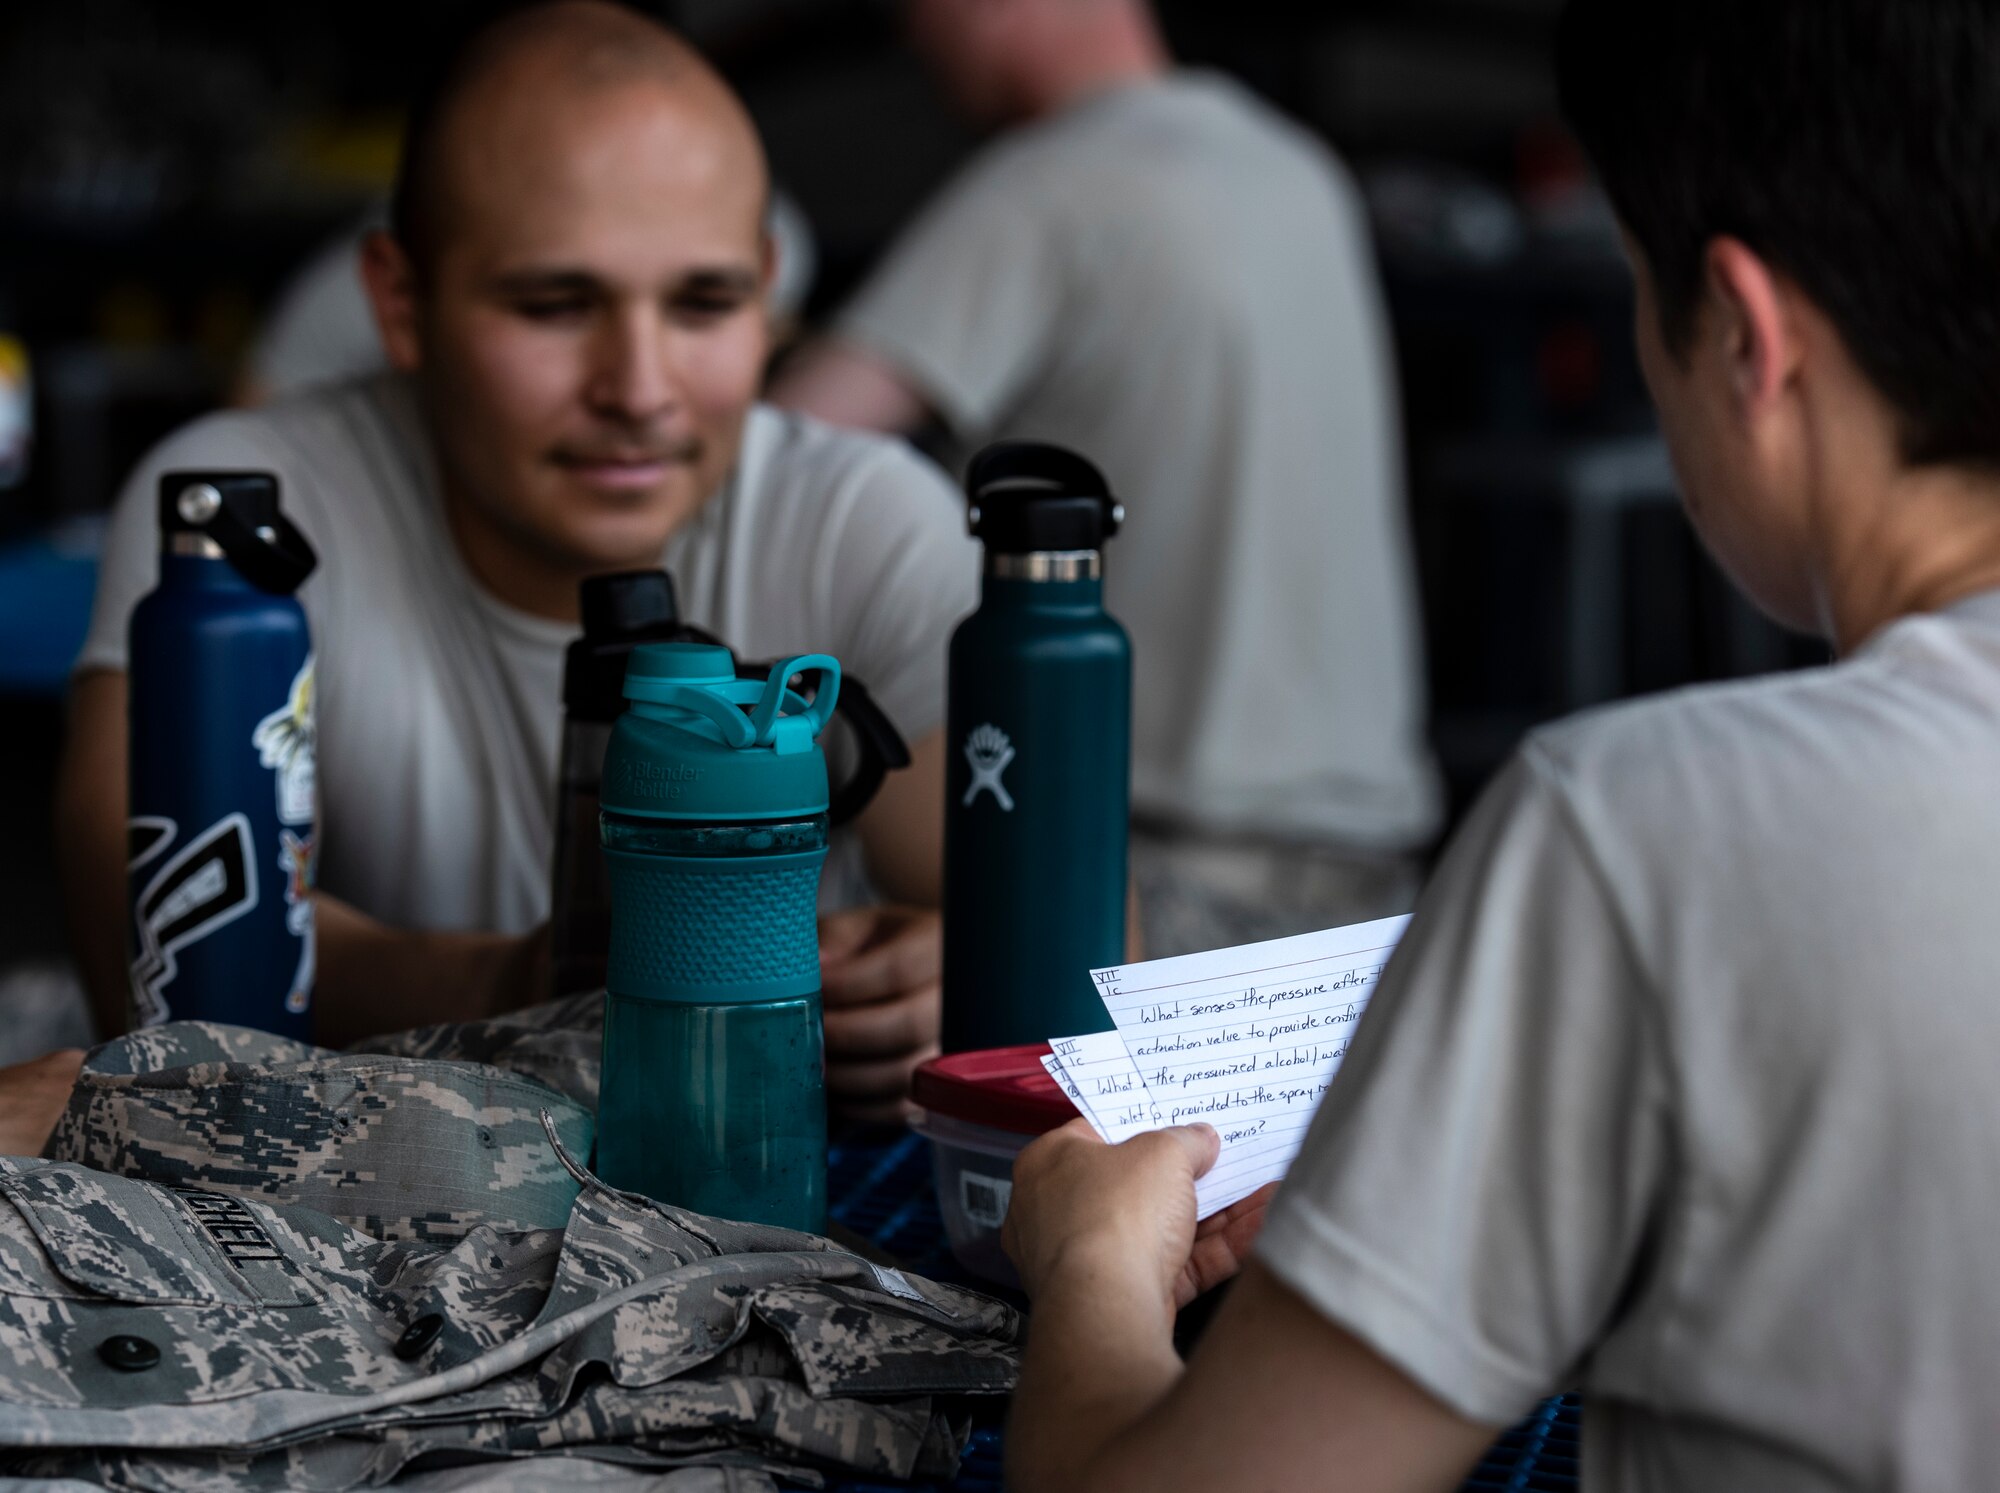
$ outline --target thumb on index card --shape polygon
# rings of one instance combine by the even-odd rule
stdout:
[[[1194,1177],[1198,1179],[1208,1172],[1218,1158],[1221,1144],[1219,1132],[1209,1124],[1198,1122],[1192,1124],[1165,1128],[1160,1133],[1171,1137],[1186,1150]]]

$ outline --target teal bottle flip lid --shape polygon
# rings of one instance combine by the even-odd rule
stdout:
[[[728,649],[684,642],[638,646],[628,660],[623,691],[628,707],[615,726],[606,754],[601,806],[612,813],[681,820],[720,821],[797,818],[827,812],[829,797],[825,760],[817,741],[837,703],[841,667],[831,655],[812,654],[779,660],[764,681],[737,679]],[[801,673],[819,676],[812,700],[786,686]]]

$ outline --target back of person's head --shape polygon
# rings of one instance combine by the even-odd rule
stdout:
[[[979,124],[1008,124],[1055,111],[1075,95],[1162,62],[1163,47],[1150,0],[904,0],[910,38],[958,108]]]
[[[1652,275],[1665,345],[1684,354],[1695,331],[1706,246],[1720,235],[1736,238],[1796,286],[1832,320],[1858,366],[1898,412],[1907,462],[2000,465],[2000,0],[1569,0],[1556,48],[1562,105]]]

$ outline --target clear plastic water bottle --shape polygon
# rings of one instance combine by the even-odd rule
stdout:
[[[615,726],[605,759],[601,821],[612,908],[596,1169],[609,1184],[703,1213],[820,1233],[826,1219],[826,1129],[817,924],[817,884],[828,846],[828,777],[818,740],[839,696],[839,664],[824,654],[782,659],[766,681],[737,680],[728,649],[678,643],[641,645],[632,655],[626,673],[627,710]],[[786,686],[800,673],[819,676],[811,702]]]

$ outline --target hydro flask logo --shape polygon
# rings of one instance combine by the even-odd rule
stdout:
[[[974,777],[962,799],[962,806],[970,806],[982,790],[990,790],[1002,810],[1012,812],[1014,802],[1002,780],[1002,774],[1015,757],[1015,751],[1006,733],[991,724],[982,724],[970,733],[963,747],[964,754]]]

